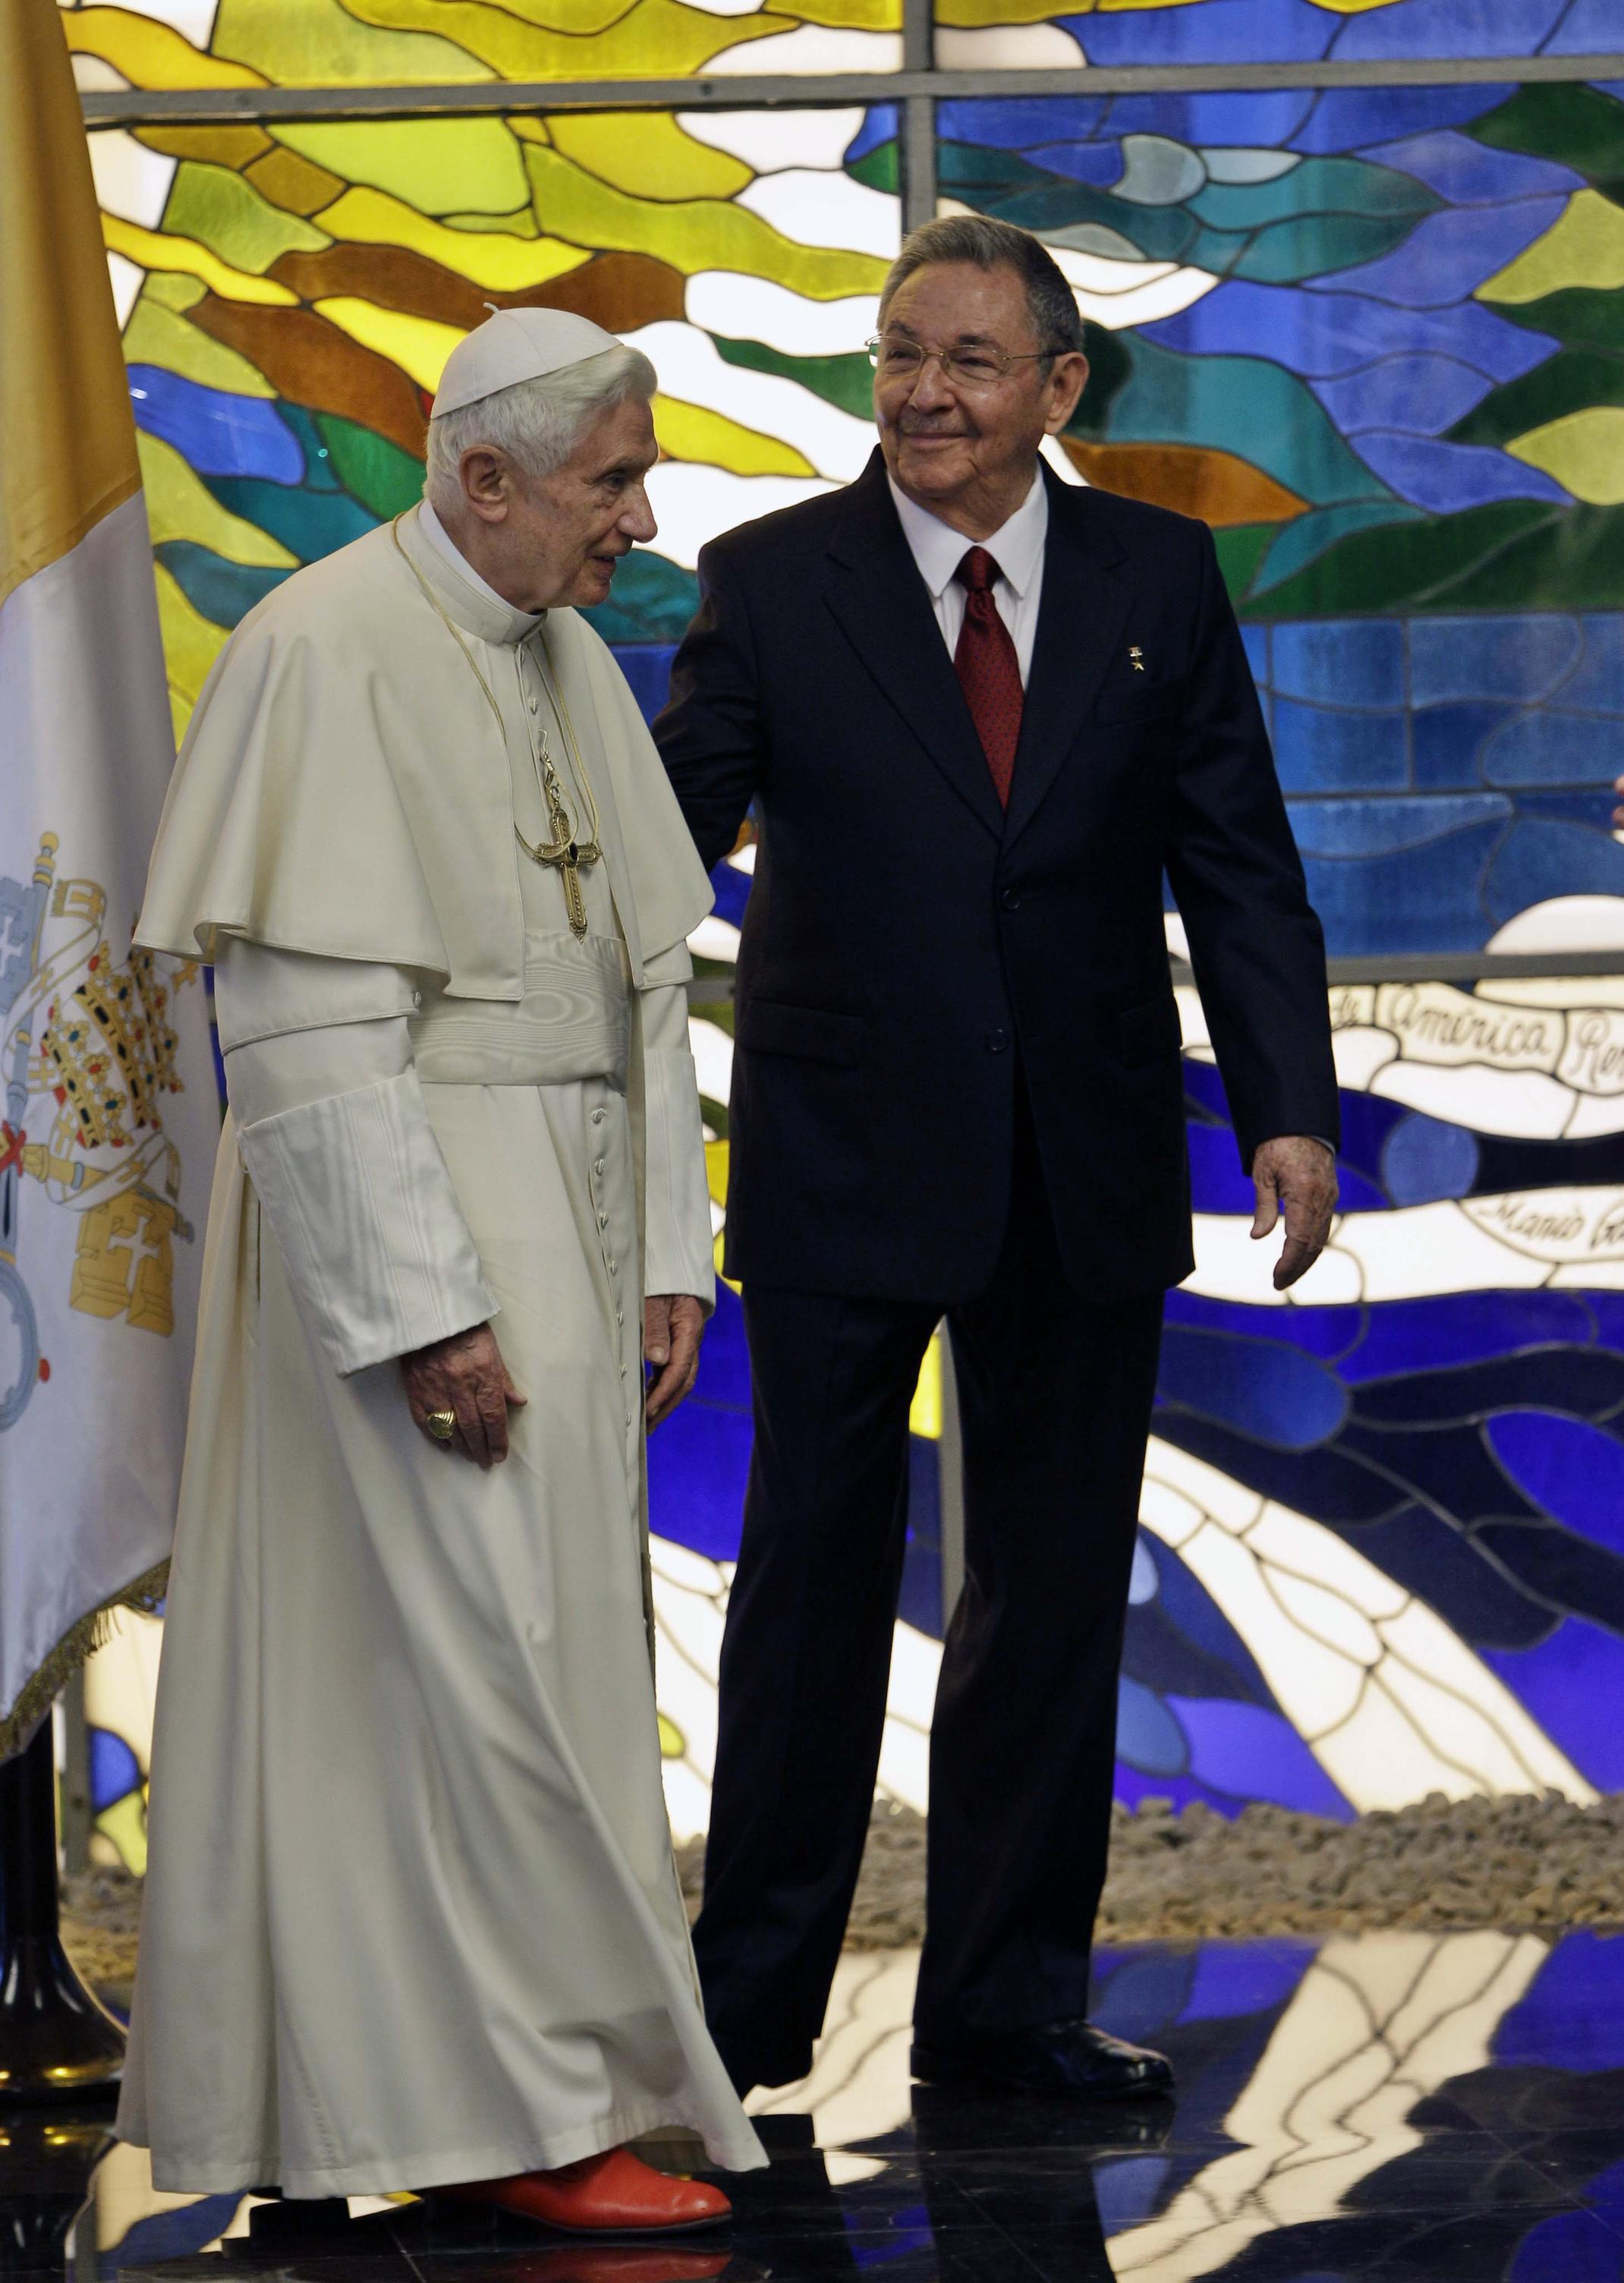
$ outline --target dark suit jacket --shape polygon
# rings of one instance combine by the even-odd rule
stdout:
[[[1004,811],[876,455],[853,486],[731,531],[701,554],[702,605],[679,651],[656,739],[706,865],[728,852],[752,801],[761,837],[738,964],[727,1259],[731,1275],[801,1290],[949,1303],[972,1297],[991,1277],[1007,1219],[1017,1072],[1023,1071],[1064,1263],[1080,1294],[1106,1300],[1177,1282],[1193,1266],[1179,1030],[1165,946],[1162,876],[1171,876],[1245,1163],[1263,1139],[1338,1133],[1321,929],[1309,904],[1250,673],[1205,525],[1053,477],[1038,626],[1007,814]]]

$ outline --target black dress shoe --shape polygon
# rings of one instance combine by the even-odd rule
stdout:
[[[950,2042],[920,2038],[912,2046],[913,2076],[931,2084],[991,2084],[1028,2093],[1093,2100],[1140,2099],[1167,2095],[1175,2084],[1172,2067],[1162,2054],[1136,2046],[1076,2018],[1017,2032],[958,2032]]]

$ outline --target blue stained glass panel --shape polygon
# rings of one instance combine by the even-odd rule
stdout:
[[[1075,15],[1056,8],[1051,20],[1073,38],[1083,57],[1096,66],[1302,63],[1326,59],[1373,62],[1605,53],[1617,45],[1618,29],[1612,0],[1390,0],[1362,9],[1348,9],[1329,0],[1187,0],[1171,6],[1167,0],[1130,0],[1123,7]],[[996,61],[1017,66],[1035,52],[1013,47]],[[1030,20],[1023,9],[1011,19],[1019,25]]]
[[[1512,716],[1503,705],[1480,704],[1437,706],[1416,712],[1411,718],[1415,783],[1419,790],[1444,791],[1473,785],[1480,781],[1481,757],[1491,734]]]
[[[1108,145],[1092,145],[1069,141],[1037,146],[1030,153],[1032,163],[1068,179],[1102,188],[1115,186],[1121,175],[1120,154]]]
[[[1569,9],[1562,23],[1547,42],[1547,51],[1555,55],[1583,56],[1605,53],[1615,47],[1620,34],[1616,0],[1570,0]],[[1624,92],[1624,83],[1608,86],[1611,92]]]
[[[1567,12],[1568,0],[1403,0],[1402,4],[1347,19],[1333,51],[1340,60],[1364,57],[1390,58],[1439,56],[1482,57],[1537,53]]]
[[[1597,1706],[1616,1704],[1624,1687],[1624,1646],[1612,1632],[1570,1616],[1544,1640],[1527,1649],[1504,1650],[1487,1645],[1481,1652],[1484,1660],[1594,1786],[1602,1790],[1624,1790],[1624,1723],[1597,1718]]]
[[[1423,847],[1429,842],[1460,828],[1512,815],[1511,804],[1504,797],[1484,793],[1449,799],[1420,798],[1325,799],[1301,803],[1293,811],[1299,848],[1305,857],[1361,858]]]
[[[1482,879],[1481,894],[1485,914],[1493,927],[1504,927],[1557,887],[1565,897],[1624,897],[1624,848],[1602,829],[1545,820],[1536,815],[1520,815],[1492,853]]]
[[[1261,1795],[1283,1806],[1332,1818],[1346,1817],[1347,1803],[1293,1728],[1280,1716],[1232,1702],[1190,1703],[1174,1697],[1173,1707],[1187,1721],[1193,1735],[1192,1772],[1216,1792],[1239,1799]]]
[[[1621,756],[1616,730],[1591,717],[1547,712],[1526,714],[1496,730],[1484,746],[1484,773],[1488,783],[1499,786],[1583,784],[1610,785],[1620,769]]]
[[[1249,1342],[1170,1325],[1165,1329],[1159,1385],[1159,1399],[1224,1421],[1240,1432],[1288,1448],[1307,1449],[1335,1437],[1348,1409],[1346,1391],[1336,1375],[1299,1351],[1255,1337]]]
[[[1413,174],[1455,206],[1465,206],[1552,192],[1571,192],[1585,187],[1584,176],[1553,162],[1484,145],[1454,130],[1440,129],[1373,146],[1361,155]]]
[[[1383,1180],[1395,1206],[1424,1204],[1468,1195],[1477,1177],[1480,1155],[1476,1137],[1466,1129],[1415,1112],[1395,1126],[1383,1150],[1381,1163]]]
[[[865,115],[862,126],[844,153],[844,165],[851,167],[874,151],[896,139],[898,130],[898,112],[896,104],[880,104],[870,106]]]
[[[197,471],[206,476],[249,476],[295,487],[305,479],[305,457],[289,426],[274,406],[256,398],[212,389],[160,367],[136,363],[128,369],[132,408],[138,429],[184,450]]]
[[[1323,288],[1310,280],[1310,289],[1356,293],[1410,308],[1438,308],[1456,306],[1461,296],[1512,261],[1559,219],[1566,200],[1558,196],[1544,198],[1517,197],[1492,206],[1476,202],[1465,210],[1423,216],[1399,248],[1374,261],[1355,268],[1339,268]]]
[[[1398,791],[1410,781],[1406,718],[1402,713],[1370,713],[1309,705],[1277,697],[1272,709],[1272,727],[1277,767],[1286,794]]]
[[[616,655],[646,721],[651,722],[665,704],[669,690],[671,666],[675,655],[675,644],[617,644]]]
[[[1119,1755],[1140,1773],[1159,1778],[1183,1774],[1189,1762],[1185,1733],[1169,1706],[1152,1690],[1124,1672],[1119,1685],[1117,1744]]]
[[[1488,393],[1494,384],[1490,377],[1456,357],[1427,353],[1388,357],[1347,376],[1315,380],[1314,394],[1351,440],[1370,429],[1402,429],[1417,435],[1434,436],[1465,417]]]
[[[1471,86],[1339,88],[1318,91],[1311,99],[1306,121],[1293,136],[1294,146],[1306,152],[1325,152],[1383,144],[1392,138],[1465,123],[1481,115],[1484,106],[1501,103],[1516,92],[1513,82],[1491,86]]]
[[[1014,151],[1046,141],[1084,140],[1094,134],[1109,105],[1104,101],[1066,97],[991,97],[983,99],[947,98],[937,105],[937,136],[943,140]]]
[[[1550,695],[1580,666],[1586,638],[1579,622],[1560,615],[1494,615],[1464,618],[1442,616],[1415,620],[1410,630],[1411,701],[1419,707],[1453,700],[1500,698],[1531,705]],[[1604,619],[1598,625],[1611,634],[1624,627],[1624,622]]]
[[[1357,448],[1365,462],[1402,500],[1436,514],[1500,501],[1531,500],[1563,505],[1571,503],[1570,495],[1549,473],[1515,463],[1494,448],[1379,431],[1363,432]]]
[[[1586,615],[1577,622],[1583,653],[1561,684],[1561,699],[1565,708],[1617,717],[1624,715],[1624,616]]]
[[[1392,707],[1403,705],[1405,695],[1405,655],[1402,627],[1392,622],[1371,620],[1349,623],[1286,623],[1270,629],[1267,681],[1280,694],[1313,704],[1338,706]]]
[[[1407,356],[1423,353],[1452,356],[1498,383],[1520,378],[1550,357],[1558,344],[1471,300],[1439,309],[1402,309],[1388,302],[1346,292],[1344,278],[1333,275],[1323,291],[1312,293],[1308,285],[1274,286],[1229,279],[1176,316],[1145,325],[1135,337],[1207,356],[1253,354],[1267,341],[1271,361],[1293,373],[1317,379],[1368,371],[1382,355]]]
[[[1278,61],[1318,60],[1328,54],[1336,34],[1337,19],[1307,0],[1201,0],[1198,5],[1059,19],[1077,38],[1090,61],[1103,66],[1246,62],[1263,55]]]
[[[1118,136],[1132,133],[1164,135],[1193,145],[1287,142],[1311,112],[1316,98],[1312,91],[1286,89],[1239,94],[1224,91],[1134,95],[1115,97],[1108,113],[1109,132]]]
[[[664,1425],[649,1445],[649,1491],[651,1517],[659,1534],[719,1562],[736,1559],[750,1446],[750,1414],[709,1401],[703,1377],[695,1394]]]
[[[1226,1128],[1192,1125],[1187,1134],[1194,1210],[1204,1212],[1239,1212],[1249,1210],[1253,1195],[1251,1185],[1241,1166],[1232,1134]]]
[[[133,1749],[124,1738],[105,1728],[91,1727],[89,1735],[89,1765],[91,1811],[97,1813],[141,1786],[141,1770]]]
[[[1489,1420],[1488,1432],[1496,1457],[1511,1477],[1537,1505],[1560,1522],[1617,1552],[1624,1552],[1624,1444],[1614,1435],[1584,1422],[1546,1412],[1504,1412]]]
[[[750,884],[750,876],[725,862],[715,867],[711,876],[716,900],[714,908],[717,916],[735,926],[741,923],[748,900]]]

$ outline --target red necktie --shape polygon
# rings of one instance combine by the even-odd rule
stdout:
[[[1023,691],[1017,653],[1012,638],[998,612],[992,590],[1000,568],[986,549],[975,545],[967,551],[954,575],[967,590],[965,614],[954,656],[954,666],[979,736],[1001,806],[1007,807],[1022,714]]]

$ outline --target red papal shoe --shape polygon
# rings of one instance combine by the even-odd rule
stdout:
[[[429,2192],[432,2196],[481,2204],[571,2233],[626,2236],[684,2232],[714,2226],[731,2217],[732,2204],[719,2191],[700,2181],[663,2174],[623,2146],[552,2170],[530,2172],[505,2178],[439,2187]]]

